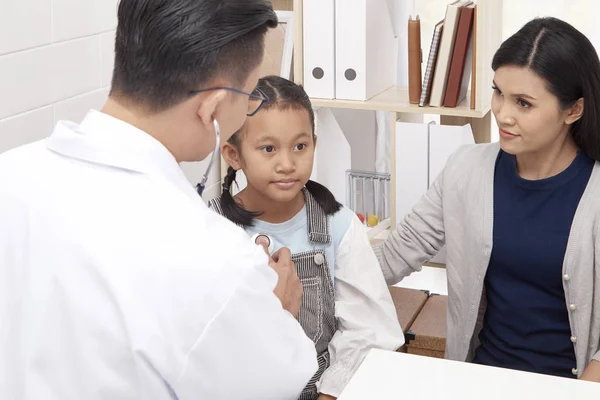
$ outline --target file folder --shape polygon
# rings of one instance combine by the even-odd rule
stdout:
[[[336,69],[335,92],[337,99],[364,101],[395,85],[397,76],[398,52],[398,40],[395,36],[390,16],[390,10],[386,0],[337,0],[335,6],[335,31],[336,43],[335,48],[336,58],[335,63]]]
[[[303,51],[304,65],[303,72],[304,76],[303,85],[308,95],[315,98],[335,99],[335,88],[336,84],[335,77],[335,0],[303,0]]]

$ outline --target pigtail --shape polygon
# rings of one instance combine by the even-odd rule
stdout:
[[[309,180],[305,186],[308,191],[313,197],[317,203],[321,206],[326,215],[332,215],[338,212],[342,208],[342,204],[341,204],[336,200],[334,195],[324,186],[316,182]]]
[[[228,219],[237,224],[245,227],[252,226],[255,218],[262,214],[259,212],[251,212],[246,210],[237,203],[231,194],[231,187],[235,180],[237,171],[231,167],[229,167],[222,186],[223,190],[221,197],[221,208],[224,216]]]

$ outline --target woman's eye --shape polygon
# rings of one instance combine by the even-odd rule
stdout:
[[[499,87],[493,86],[492,87],[492,88],[497,95],[502,95],[502,92],[497,88]]]
[[[268,153],[270,153],[274,151],[274,146],[265,146],[261,148],[263,149],[262,150]]]
[[[524,108],[530,108],[531,106],[531,104],[523,100],[519,99],[517,102],[518,105]]]
[[[299,151],[303,150],[307,147],[306,144],[299,144],[297,145],[296,145],[295,149]]]

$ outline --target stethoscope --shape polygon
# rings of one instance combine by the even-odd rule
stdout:
[[[215,147],[212,154],[206,171],[201,181],[197,184],[196,189],[197,193],[202,196],[204,190],[211,170],[216,157],[219,155],[220,147],[220,126],[217,120],[214,118],[213,122],[215,133],[216,138]]]
[[[215,133],[216,139],[215,143],[215,147],[212,154],[206,171],[201,181],[197,184],[196,189],[197,192],[201,197],[202,195],[209,177],[210,172],[216,158],[219,154],[220,150],[220,126],[216,118],[213,122]],[[252,237],[252,241],[256,244],[258,244],[259,239],[264,238],[268,241],[268,250],[269,254],[273,254],[274,245],[273,241],[268,235],[261,233],[256,234]]]

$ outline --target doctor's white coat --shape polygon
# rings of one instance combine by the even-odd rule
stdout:
[[[172,155],[161,144],[142,131],[100,112],[90,112],[81,125],[60,122],[50,138],[0,154],[0,400],[134,399],[295,399],[317,368],[314,345],[272,292],[277,280],[263,251],[252,243],[241,229],[209,210],[186,179]]]

